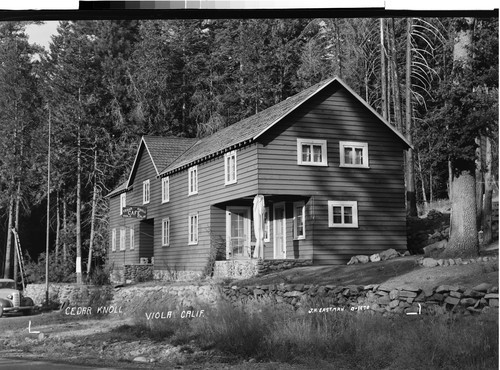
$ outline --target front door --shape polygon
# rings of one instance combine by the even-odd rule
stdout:
[[[226,246],[227,258],[248,258],[251,256],[250,243],[251,230],[250,229],[250,207],[227,207],[226,216]]]
[[[286,224],[285,203],[281,202],[274,205],[274,259],[286,259]]]

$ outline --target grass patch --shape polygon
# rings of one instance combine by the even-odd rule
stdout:
[[[220,302],[216,308],[207,308],[203,317],[188,319],[140,320],[135,323],[136,328],[127,328],[138,336],[135,330],[156,340],[165,340],[173,344],[180,345],[195,342],[201,349],[213,349],[223,353],[265,361],[298,362],[306,364],[312,361],[322,361],[342,368],[445,369],[481,369],[496,368],[498,361],[498,318],[494,316],[463,317],[455,318],[451,316],[420,316],[416,317],[400,316],[388,318],[368,312],[334,312],[307,314],[299,314],[273,302],[269,299],[251,300],[237,308],[226,302]]]

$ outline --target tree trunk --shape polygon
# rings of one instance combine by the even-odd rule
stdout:
[[[97,203],[97,190],[98,192],[97,183],[97,149],[95,149],[94,154],[94,183],[92,201],[91,221],[91,225],[88,256],[87,271],[87,276],[89,276],[91,268],[92,255],[93,249],[93,245],[95,230],[96,207]]]
[[[409,141],[412,142],[412,98],[411,73],[412,63],[411,46],[412,18],[408,17],[407,25],[406,61],[406,136]],[[416,197],[415,191],[414,168],[413,150],[409,148],[406,153],[405,160],[406,199],[407,211],[408,216],[417,216]]]
[[[14,201],[14,197],[12,194],[9,198],[8,222],[7,233],[7,241],[6,248],[5,263],[4,278],[10,278],[11,270],[11,266],[12,260],[11,262],[12,250],[12,233],[11,231],[13,223],[13,213]]]
[[[60,250],[59,252],[60,238],[60,200],[59,191],[57,191],[56,194],[56,229],[55,250],[55,260],[57,264],[60,260],[59,256]]]
[[[76,194],[76,272],[77,284],[82,284],[81,259],[82,254],[81,245],[81,174],[82,170],[81,155],[82,148],[81,147],[81,103],[80,88],[78,94],[78,98],[80,106],[80,115],[78,124],[77,135],[77,171]]]
[[[384,43],[384,19],[380,17],[380,36],[381,58],[381,81],[382,97],[381,101],[382,107],[382,115],[384,119],[388,119],[387,100],[387,82],[386,71],[385,52],[386,54]]]
[[[424,177],[423,174],[421,162],[420,157],[417,153],[417,160],[418,164],[419,174],[421,181],[422,198],[424,203],[425,210],[427,210],[429,205],[428,202],[426,194]]]
[[[67,244],[66,240],[67,236],[67,216],[66,218],[67,212],[67,204],[65,194],[63,191],[63,198],[62,196],[63,206],[63,232],[64,236],[63,247],[63,262],[67,262]]]
[[[390,46],[392,79],[393,87],[394,112],[395,116],[395,125],[398,130],[402,132],[402,123],[401,100],[401,95],[399,77],[397,72],[396,53],[395,38],[394,23],[394,19],[391,19],[391,25],[389,35],[389,42]]]
[[[492,200],[493,186],[492,163],[492,151],[490,138],[486,137],[485,163],[484,184],[485,185],[483,203],[482,221],[483,239],[483,244],[486,245],[490,244],[492,240]]]
[[[14,222],[16,231],[19,231],[19,215],[20,199],[21,187],[21,183],[19,180],[16,193],[15,212],[15,220]],[[18,257],[15,249],[14,252],[14,279],[17,284],[18,274],[18,262],[19,264]],[[17,248],[17,246],[14,239],[14,248]]]
[[[452,173],[451,194],[452,192],[452,213],[450,221],[451,226],[450,231],[450,239],[445,254],[447,256],[477,256],[478,252],[478,238],[476,214],[476,183],[475,174],[476,164],[474,160],[466,159],[452,159],[451,167]],[[460,75],[462,70],[469,67],[470,62],[469,49],[472,45],[472,31],[474,22],[472,18],[465,18],[468,26],[459,30],[456,37],[453,51],[454,73]],[[468,145],[475,145],[475,138],[470,138]],[[462,122],[464,126],[468,122]]]
[[[483,191],[483,158],[482,147],[481,143],[483,142],[484,138],[479,136],[476,140],[477,147],[476,150],[476,166],[475,170],[476,188],[476,221],[478,229],[480,229],[482,217]]]

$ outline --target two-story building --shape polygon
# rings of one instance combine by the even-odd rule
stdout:
[[[404,137],[340,79],[331,77],[263,111],[201,139],[170,137],[142,137],[128,180],[109,194],[111,239],[110,259],[116,266],[139,263],[140,258],[154,258],[154,268],[157,275],[174,271],[195,274],[203,270],[214,251],[222,248],[226,260],[249,260],[258,254],[254,250],[256,241],[263,240],[263,259],[307,259],[316,264],[342,264],[356,254],[371,254],[390,248],[406,250],[406,224],[403,152],[412,145]],[[142,206],[148,211],[145,219],[122,217],[123,206]],[[256,199],[263,200],[261,231],[256,239],[254,220],[257,216],[253,207]]]

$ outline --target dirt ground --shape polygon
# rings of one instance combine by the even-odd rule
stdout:
[[[311,369],[310,365],[297,364],[263,363],[226,358],[220,354],[209,351],[205,352],[190,346],[177,347],[163,342],[157,342],[144,338],[116,335],[116,329],[131,324],[130,318],[124,315],[116,315],[98,319],[91,317],[71,317],[60,312],[38,313],[31,316],[12,316],[0,318],[0,357],[16,357],[50,360],[116,368],[145,369],[227,369],[251,370],[255,369],[298,370]],[[458,266],[423,267],[417,264],[417,256],[408,256],[380,262],[363,264],[335,266],[316,266],[297,268],[242,281],[224,282],[228,284],[246,285],[289,284],[299,283],[325,285],[357,285],[382,284],[393,287],[404,285],[426,288],[442,285],[457,285],[469,288],[484,282],[498,286],[498,260]],[[156,363],[139,363],[130,361],[146,349],[154,349],[150,356],[158,358]],[[328,364],[314,364],[316,369],[329,369]],[[38,331],[43,334],[29,332],[29,327],[34,331]],[[494,250],[490,252],[496,255],[498,251]]]

